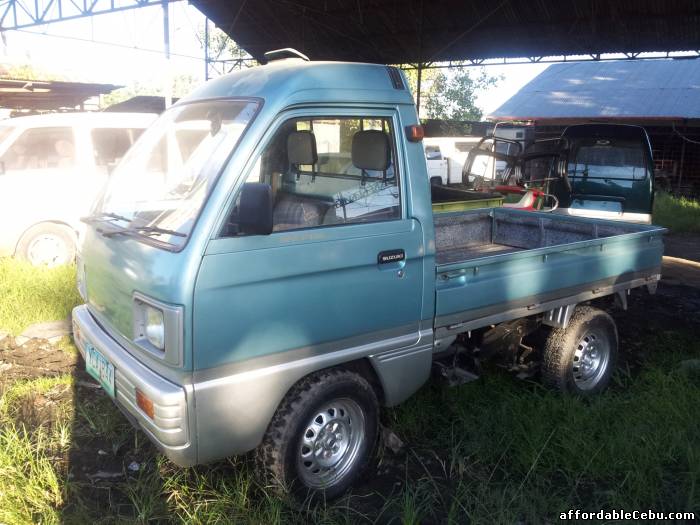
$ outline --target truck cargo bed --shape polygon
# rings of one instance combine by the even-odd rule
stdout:
[[[434,216],[436,236],[436,317],[435,324],[438,334],[461,329],[470,329],[544,311],[557,301],[568,300],[573,302],[595,298],[588,293],[603,295],[658,280],[663,250],[662,227],[570,217],[503,208]]]
[[[509,253],[614,236],[637,231],[635,226],[625,223],[612,223],[597,221],[579,221],[561,220],[561,216],[518,212],[506,209],[487,209],[470,213],[439,215],[434,218],[436,234],[436,258],[439,265],[459,262],[485,256]]]

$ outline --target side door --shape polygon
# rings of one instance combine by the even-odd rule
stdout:
[[[194,304],[194,368],[199,370],[265,357],[264,363],[285,362],[331,352],[359,349],[374,353],[410,346],[419,341],[423,286],[423,235],[420,223],[410,217],[407,197],[406,168],[398,134],[402,128],[396,111],[384,109],[340,109],[299,109],[280,116],[261,142],[232,196],[226,224],[216,239],[211,240],[202,261],[196,285]],[[274,199],[273,232],[268,235],[243,235],[237,223],[237,211],[243,182],[269,183]]]

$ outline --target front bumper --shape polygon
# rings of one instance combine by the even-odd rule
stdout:
[[[72,314],[74,337],[77,346],[84,358],[86,344],[90,344],[102,354],[115,368],[115,403],[132,423],[146,433],[151,440],[171,461],[181,466],[191,466],[196,464],[196,449],[192,441],[188,421],[188,401],[191,397],[184,388],[165,379],[148,368],[135,358],[105,332],[90,313],[86,305],[75,307]],[[136,392],[137,388],[153,401],[154,409],[154,419],[149,418],[136,404]]]

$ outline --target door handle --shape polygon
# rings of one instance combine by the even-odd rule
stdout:
[[[399,263],[405,260],[405,251],[402,249],[393,249],[384,251],[378,253],[377,258],[377,263],[380,265],[384,265],[394,263]]]

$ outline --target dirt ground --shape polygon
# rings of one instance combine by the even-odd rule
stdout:
[[[9,384],[21,379],[33,379],[39,377],[56,377],[73,371],[75,367],[78,357],[67,352],[45,340],[33,339],[20,346],[15,346],[13,338],[9,337],[0,342],[0,383]]]
[[[686,233],[681,234],[670,234],[665,237],[665,255],[663,259],[663,277],[666,282],[672,284],[685,285],[693,287],[700,288],[700,234]]]

